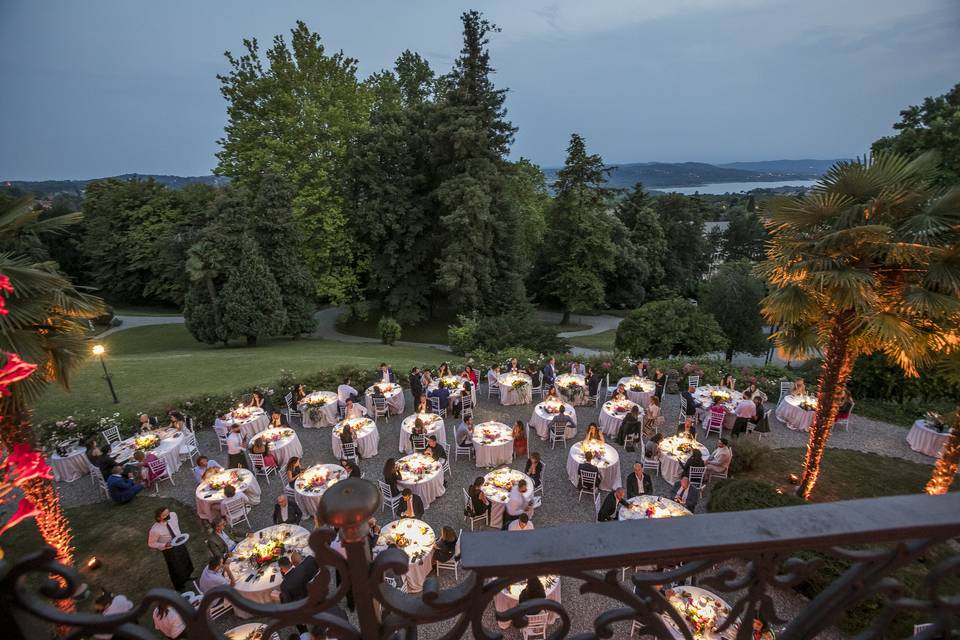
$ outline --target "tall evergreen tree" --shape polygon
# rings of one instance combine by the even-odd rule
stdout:
[[[546,211],[552,200],[547,188],[545,176],[540,168],[524,157],[512,164],[507,177],[507,196],[516,208],[520,235],[519,251],[518,255],[522,257],[523,263],[519,268],[524,273],[528,272],[533,266],[542,248]]]
[[[548,290],[559,300],[563,308],[563,323],[568,323],[571,311],[587,311],[601,306],[605,299],[604,276],[614,269],[615,247],[611,237],[612,220],[606,209],[606,197],[609,191],[604,187],[609,169],[605,168],[601,157],[595,154],[587,155],[584,139],[577,134],[572,134],[564,167],[560,171],[554,186],[556,194],[553,204],[548,211],[544,258],[549,276]]]
[[[667,246],[666,254],[670,258],[664,261],[664,286],[685,298],[695,295],[702,275],[709,265],[710,251],[704,232],[704,214],[702,203],[697,199],[678,194],[669,194],[655,199],[653,206],[664,234]]]
[[[259,339],[279,334],[288,323],[278,285],[260,251],[256,242],[249,233],[242,232],[232,237],[231,254],[235,260],[226,268],[226,280],[218,298],[218,304],[224,333],[228,339],[243,337],[248,345],[255,345]]]
[[[634,187],[618,204],[613,213],[621,225],[616,225],[612,232],[618,252],[615,270],[607,282],[607,301],[611,306],[636,308],[658,294],[663,281],[667,247],[664,233],[657,216],[650,206],[651,199],[639,181]]]
[[[462,13],[464,44],[450,77],[441,83],[443,98],[433,120],[435,135],[432,156],[438,171],[438,181],[432,195],[440,213],[439,222],[443,245],[438,266],[437,284],[458,311],[467,313],[482,309],[515,310],[527,304],[522,274],[517,267],[519,235],[518,214],[506,194],[506,157],[516,129],[505,119],[505,90],[495,88],[491,78],[493,72],[487,47],[489,35],[500,30],[475,11]]]

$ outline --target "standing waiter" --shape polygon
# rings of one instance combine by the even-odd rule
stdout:
[[[194,568],[185,544],[171,546],[171,541],[181,534],[178,521],[177,515],[166,508],[160,508],[155,511],[155,523],[151,528],[148,535],[148,547],[162,551],[174,588],[181,592],[193,573]]]

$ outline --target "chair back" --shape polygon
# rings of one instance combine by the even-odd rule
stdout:
[[[112,444],[118,442],[122,439],[119,432],[119,427],[116,426],[102,432],[102,434],[108,444]]]
[[[352,442],[348,443],[342,443],[342,456],[344,459],[357,461],[356,443]]]
[[[546,638],[546,629],[549,619],[548,614],[527,615],[527,625],[521,629],[523,639],[528,640],[533,637]]]
[[[792,383],[788,381],[780,381],[780,401],[787,395],[789,395],[792,390]]]
[[[427,440],[425,435],[419,434],[413,434],[410,439],[412,448],[416,452],[422,451],[426,449],[427,444]]]
[[[284,397],[284,401],[286,406],[288,410],[293,411],[294,409],[292,402],[293,402],[293,392],[288,392]]]
[[[375,412],[378,416],[382,415],[386,415],[387,411],[387,406],[385,397],[373,396],[372,400]]]
[[[399,498],[393,495],[391,487],[386,483],[378,479],[378,486],[383,497],[387,501],[393,501]]]
[[[147,461],[147,465],[153,478],[158,479],[167,475],[167,469],[165,461],[161,459]]]
[[[697,388],[699,387],[700,377],[699,375],[692,375],[688,377],[688,387],[691,386]]]
[[[698,489],[702,488],[703,484],[705,470],[705,466],[692,466],[689,470],[689,481],[691,485],[697,487]]]
[[[913,628],[913,637],[916,638],[922,637],[927,631],[932,631],[935,627],[935,623],[924,623],[920,624],[915,624]]]
[[[594,472],[582,470],[579,473],[581,484],[581,488],[584,490],[594,490],[597,485],[597,478],[598,474]]]
[[[233,498],[227,499],[221,502],[221,506],[224,511],[228,522],[232,525],[238,522],[246,519],[246,510],[242,499],[239,499],[239,496],[234,496]]]
[[[428,396],[428,400],[432,413],[437,414],[441,414],[440,400],[438,397]]]
[[[718,429],[722,431],[723,424],[725,417],[725,413],[717,411],[710,411],[709,429]]]
[[[265,465],[264,461],[263,454],[250,453],[249,456],[253,467],[255,471],[262,471],[265,469]]]

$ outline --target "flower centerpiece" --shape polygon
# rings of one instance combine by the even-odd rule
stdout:
[[[563,403],[555,400],[547,400],[542,403],[544,411],[550,414],[559,414],[563,407]]]
[[[349,429],[353,437],[356,438],[370,420],[367,418],[352,418],[343,421],[336,426],[334,430],[338,436],[342,435],[344,428]]]
[[[339,481],[340,477],[340,472],[331,471],[328,467],[322,466],[318,466],[306,470],[297,481],[298,487],[302,490],[310,491],[314,492],[324,490]]]
[[[436,472],[438,468],[439,463],[429,456],[422,454],[412,454],[398,461],[397,466],[402,480],[418,482],[428,475]]]
[[[665,594],[667,599],[688,625],[695,638],[703,638],[715,632],[716,628],[725,621],[730,612],[728,608],[715,598],[705,594],[697,595],[681,588],[673,590],[669,588]]]
[[[513,389],[518,391],[527,385],[527,380],[521,377],[517,377],[512,381],[511,385]]]
[[[815,411],[817,407],[817,403],[815,398],[805,397],[800,401],[799,406],[800,408],[806,411]]]
[[[322,407],[327,405],[330,401],[327,396],[320,394],[316,395],[312,394],[306,396],[301,400],[301,404],[311,407]]]
[[[279,559],[286,551],[284,542],[278,537],[265,542],[259,542],[255,544],[248,558],[252,563],[258,567],[271,563]]]
[[[438,384],[438,388],[446,388],[450,390],[455,390],[459,389],[461,382],[459,377],[453,376],[446,376],[439,379]]]
[[[245,420],[249,418],[253,415],[254,409],[250,407],[240,405],[231,412],[232,417],[236,420]]]
[[[160,443],[160,438],[155,434],[145,434],[135,438],[133,443],[135,448],[142,451],[148,451],[157,447]]]
[[[260,436],[260,438],[269,442],[276,442],[290,437],[294,434],[293,430],[282,428],[280,429],[272,430]]]
[[[235,470],[225,471],[214,474],[206,480],[206,483],[209,488],[216,490],[221,490],[228,484],[235,486],[241,482],[239,472]]]
[[[725,403],[730,401],[732,396],[729,392],[719,389],[712,389],[709,395],[712,401],[717,402]]]
[[[79,443],[83,435],[79,427],[79,422],[72,416],[68,416],[62,420],[56,421],[53,426],[48,431],[48,436],[58,455],[65,457],[68,453],[71,445]]]
[[[605,458],[607,451],[606,447],[604,444],[597,442],[583,442],[581,445],[581,453],[585,455],[586,451],[591,453],[593,463],[599,467],[605,466],[606,462]]]
[[[266,628],[266,624],[259,624],[248,633],[244,634],[234,630],[228,631],[225,634],[228,640],[263,640],[263,632]]]
[[[396,386],[392,383],[379,383],[372,386],[375,392],[381,394],[385,395],[393,392]]]

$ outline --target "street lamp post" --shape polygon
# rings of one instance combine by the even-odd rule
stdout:
[[[105,349],[103,345],[99,344],[95,344],[93,347],[93,353],[98,357],[104,372],[104,376],[106,380],[113,399],[113,404],[118,404],[119,401],[112,382],[112,379],[106,366],[104,358]]]

